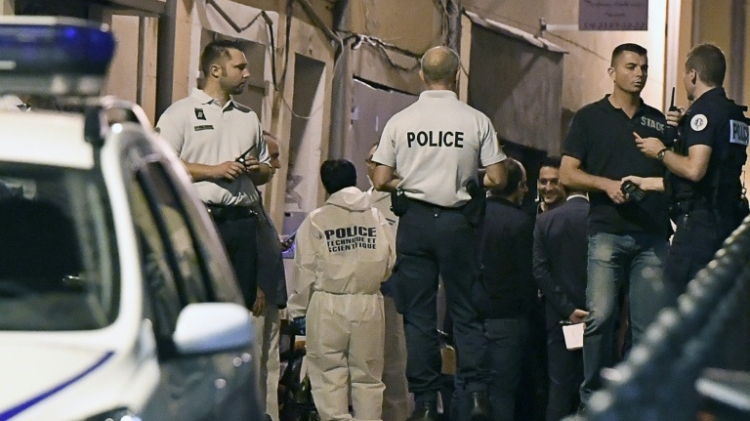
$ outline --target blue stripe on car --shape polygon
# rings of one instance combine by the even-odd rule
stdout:
[[[5,421],[14,417],[24,411],[75,383],[94,371],[101,366],[114,355],[114,351],[109,351],[93,364],[72,378],[18,405],[0,413],[0,421]]]

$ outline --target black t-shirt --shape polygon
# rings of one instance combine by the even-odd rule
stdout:
[[[724,89],[719,87],[709,90],[699,97],[689,108],[680,123],[680,136],[675,145],[675,152],[687,157],[689,147],[697,145],[705,145],[712,148],[711,155],[706,173],[701,180],[694,182],[670,173],[667,178],[667,188],[672,202],[685,201],[694,201],[709,207],[726,205],[730,209],[734,208],[741,195],[740,175],[746,159],[746,148],[748,144],[748,127],[742,110],[727,98]]]
[[[658,160],[649,158],[639,151],[635,142],[634,132],[643,137],[656,137],[663,138],[666,125],[665,116],[660,111],[643,103],[631,119],[622,109],[616,108],[610,103],[608,94],[601,100],[585,106],[578,111],[574,117],[564,144],[563,154],[581,160],[581,169],[589,174],[615,180],[631,175],[646,177],[664,177],[665,169]],[[667,199],[663,193],[649,192],[641,202],[630,201],[620,205],[615,205],[604,191],[591,191],[590,195],[589,234],[600,232],[618,234],[629,232],[648,232],[666,235],[669,227]]]

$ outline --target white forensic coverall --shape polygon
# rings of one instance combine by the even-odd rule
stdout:
[[[388,221],[377,209],[371,207],[369,195],[354,187],[349,187],[332,194],[324,205],[308,215],[299,228],[296,235],[295,270],[293,289],[289,299],[288,310],[292,318],[306,316],[308,374],[310,378],[313,398],[322,421],[342,420],[381,421],[384,385],[381,380],[383,365],[384,341],[384,315],[383,298],[380,292],[381,283],[386,279],[395,260],[395,244]],[[350,392],[354,416],[348,410]]]

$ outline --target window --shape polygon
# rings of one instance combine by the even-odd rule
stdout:
[[[105,188],[98,174],[92,170],[79,170],[28,164],[0,162],[0,330],[28,330],[43,331],[99,329],[115,321],[119,303],[119,281],[113,222]]]
[[[156,220],[150,210],[144,192],[138,183],[131,183],[129,192],[132,212],[136,227],[136,233],[140,250],[141,268],[148,299],[145,305],[152,307],[147,309],[151,314],[157,339],[159,343],[170,340],[174,332],[179,314],[183,306],[180,299],[174,276],[167,263],[169,259],[166,248],[160,235]]]
[[[169,264],[175,277],[178,292],[184,305],[191,303],[208,301],[207,291],[205,287],[206,283],[199,255],[196,250],[193,234],[184,216],[182,206],[171,183],[160,162],[151,162],[146,164],[137,171],[137,183],[143,190],[150,212],[153,216],[160,236],[165,242],[163,260]]]

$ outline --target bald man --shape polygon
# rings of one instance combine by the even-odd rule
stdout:
[[[256,360],[261,378],[259,382],[261,395],[265,395],[265,412],[271,421],[279,421],[278,386],[281,373],[281,368],[279,351],[280,329],[280,309],[285,308],[287,301],[287,294],[285,274],[282,257],[282,247],[277,230],[262,205],[262,199],[253,205],[253,209],[258,215],[258,244],[259,262],[257,276],[260,284],[264,286],[266,290],[258,290],[253,319],[257,335],[256,345],[258,349],[259,356]],[[272,178],[280,167],[280,151],[278,143],[274,135],[264,130],[263,134],[269,156],[270,175]],[[262,301],[264,305],[258,305]]]
[[[455,90],[459,67],[459,58],[455,52],[445,47],[436,47],[427,51],[422,59],[420,75],[426,86],[418,101],[391,118],[386,125],[373,160],[375,167],[373,185],[378,190],[395,192],[392,209],[400,219],[397,235],[397,261],[392,280],[396,306],[403,316],[407,345],[407,375],[410,390],[415,396],[415,409],[408,421],[429,421],[437,419],[437,396],[441,380],[441,358],[436,327],[436,296],[440,274],[445,285],[448,309],[454,322],[454,334],[459,356],[458,373],[466,383],[467,407],[459,410],[459,420],[489,420],[491,415],[487,394],[487,370],[481,365],[485,358],[486,341],[481,318],[472,302],[472,289],[479,276],[476,228],[480,223],[484,204],[484,197],[477,175],[480,166],[485,168],[484,185],[488,187],[505,185],[506,171],[501,163],[506,157],[499,145],[494,128],[488,117],[458,100]],[[393,177],[395,171],[401,178]]]

